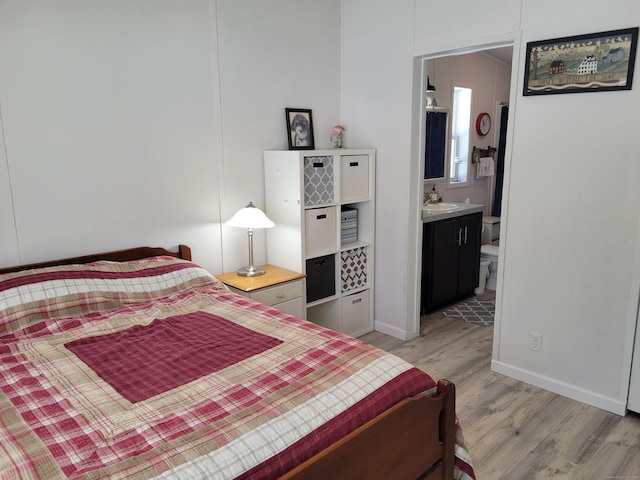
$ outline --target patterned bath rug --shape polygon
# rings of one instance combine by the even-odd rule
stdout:
[[[492,326],[494,322],[495,306],[495,302],[491,300],[479,300],[475,298],[470,299],[452,306],[443,312],[444,315],[455,318],[460,318],[467,322],[483,326]]]

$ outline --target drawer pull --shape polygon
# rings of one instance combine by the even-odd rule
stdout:
[[[355,167],[359,165],[359,162],[355,161],[357,162],[350,162],[349,165],[351,167]]]
[[[280,299],[284,298],[284,294],[280,292],[281,293],[279,293],[275,296],[279,299]]]
[[[322,168],[324,167],[324,163],[320,162],[314,162],[313,165],[314,168]]]
[[[321,219],[326,219],[327,217],[327,215],[325,214],[320,214],[322,215],[318,215],[317,214],[316,219],[320,220]]]
[[[358,299],[352,301],[352,305],[353,303],[354,305],[361,302],[362,300],[362,298],[358,298]]]

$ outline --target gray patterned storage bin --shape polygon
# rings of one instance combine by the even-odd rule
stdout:
[[[306,206],[314,205],[328,204],[334,202],[334,164],[332,156],[313,156],[304,158],[304,184],[305,196],[304,201]]]

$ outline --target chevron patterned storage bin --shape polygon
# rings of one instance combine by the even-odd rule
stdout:
[[[347,250],[341,252],[341,281],[342,291],[344,292],[365,286],[367,282],[366,247],[358,248]]]

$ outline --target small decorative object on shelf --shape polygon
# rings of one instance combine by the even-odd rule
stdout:
[[[343,141],[345,128],[340,125],[337,125],[333,127],[331,138],[332,143],[335,148],[343,148]]]

